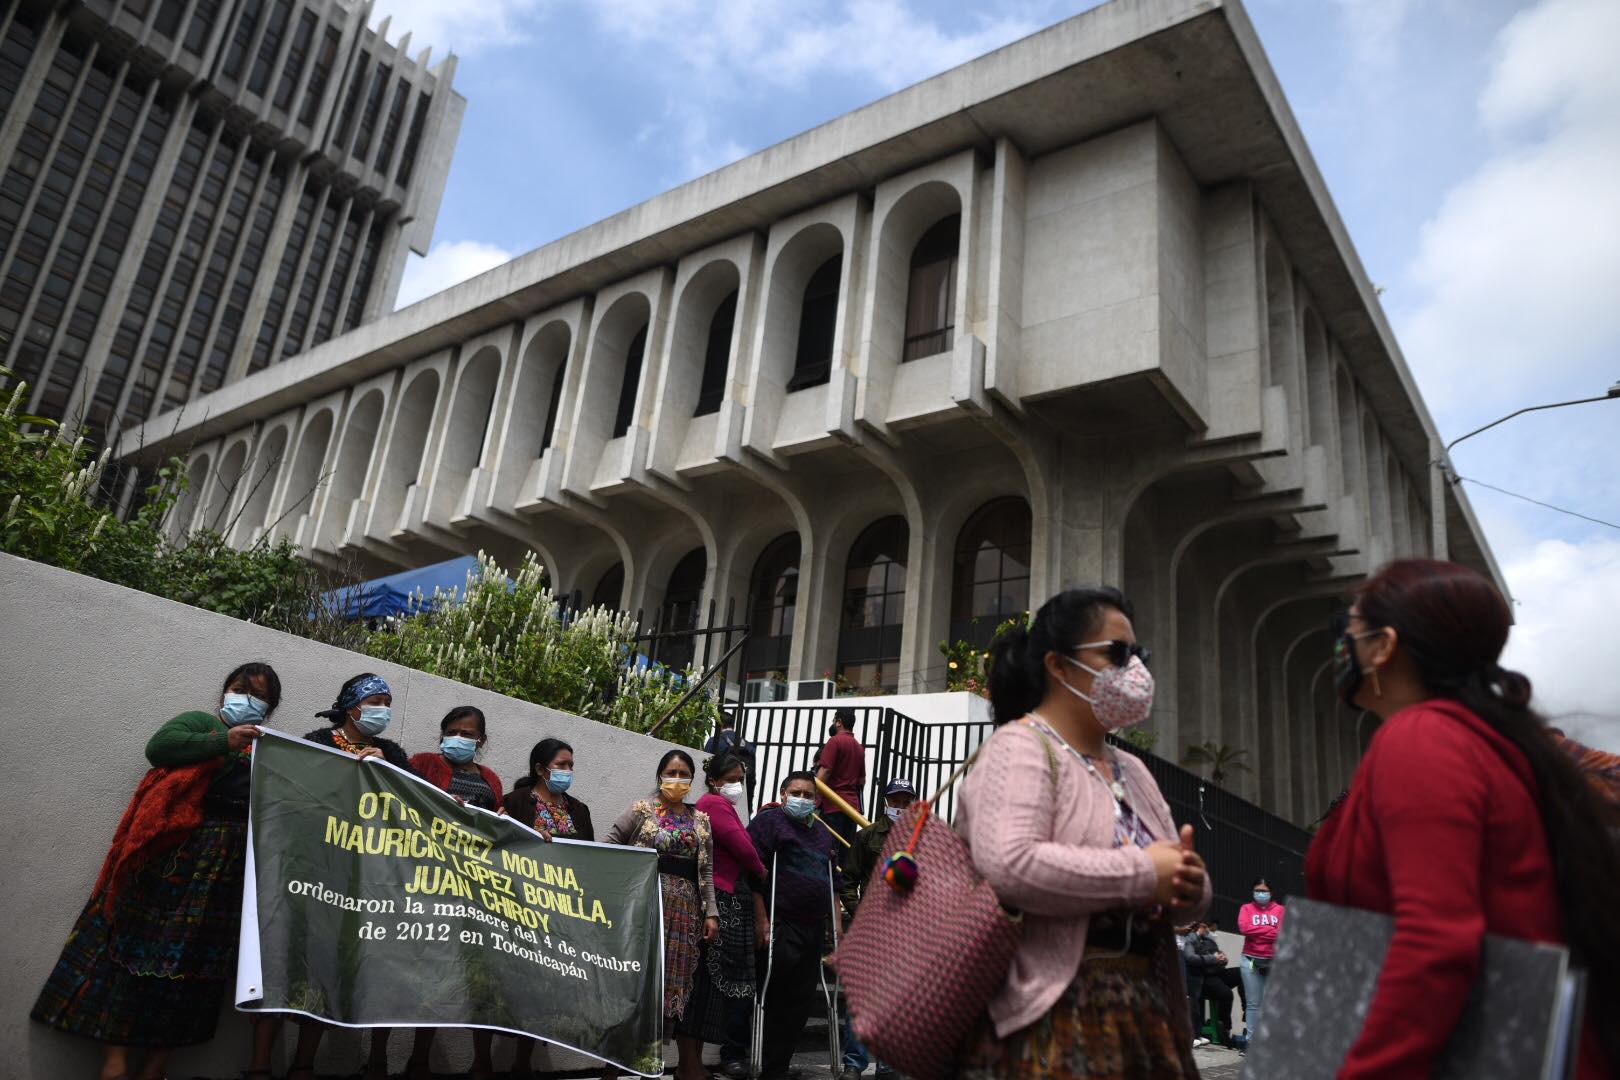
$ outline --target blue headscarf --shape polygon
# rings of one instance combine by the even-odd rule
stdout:
[[[381,694],[391,695],[391,689],[384,679],[377,675],[367,672],[346,685],[331,709],[318,712],[317,716],[329,718],[336,722],[342,719],[352,707],[369,697]]]

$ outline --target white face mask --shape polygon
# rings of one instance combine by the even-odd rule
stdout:
[[[1084,694],[1064,680],[1058,680],[1065,689],[1092,706],[1093,714],[1106,731],[1115,731],[1143,722],[1151,712],[1154,694],[1154,679],[1139,657],[1132,656],[1124,668],[1110,665],[1098,671],[1071,656],[1063,655],[1065,661],[1093,675],[1094,679],[1091,695]]]
[[[904,811],[899,808],[891,806],[885,806],[885,813],[889,820],[896,823],[900,818]]]
[[[741,799],[745,792],[745,785],[739,781],[720,785],[719,794],[729,801],[734,803]]]

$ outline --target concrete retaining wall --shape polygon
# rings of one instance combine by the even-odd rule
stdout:
[[[97,876],[114,829],[146,767],[143,746],[156,727],[183,710],[215,708],[224,676],[238,663],[252,659],[270,662],[281,676],[284,700],[269,725],[300,735],[325,723],[312,713],[330,706],[343,680],[364,670],[380,673],[393,687],[395,721],[388,733],[412,753],[436,748],[439,720],[453,705],[474,704],[486,712],[490,737],[484,761],[507,783],[527,773],[528,751],[539,738],[555,734],[574,745],[578,771],[576,793],[604,829],[632,800],[651,792],[657,761],[672,744],[35,563],[0,554],[0,729],[8,752],[0,755],[0,909],[8,927],[0,937],[0,1078],[93,1076],[100,1056],[96,1046],[33,1023],[26,1016]],[[249,1024],[228,1007],[212,1044],[176,1052],[168,1071],[171,1076],[235,1077],[247,1062]],[[334,1031],[322,1051],[321,1072],[347,1072],[359,1066],[367,1036]],[[433,1067],[440,1071],[464,1070],[471,1058],[469,1041],[457,1031],[440,1039]],[[536,1068],[578,1067],[584,1059],[538,1051]],[[409,1032],[394,1034],[393,1069],[400,1071],[409,1048]],[[496,1039],[496,1067],[505,1068],[510,1041]],[[285,1068],[291,1040],[286,1035],[280,1067]]]

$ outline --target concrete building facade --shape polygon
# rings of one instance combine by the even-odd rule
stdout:
[[[79,423],[100,439],[265,368],[392,310],[408,250],[426,254],[465,103],[451,87],[455,57],[429,67],[430,54],[409,55],[409,34],[390,44],[386,25],[367,29],[372,4],[329,0],[10,0],[0,8],[0,362],[31,384],[29,410]]]
[[[560,591],[677,621],[713,598],[752,624],[747,669],[911,692],[944,688],[943,639],[985,642],[996,624],[1070,583],[1117,582],[1136,603],[1138,636],[1154,648],[1159,753],[1207,741],[1249,750],[1239,792],[1294,820],[1314,819],[1350,773],[1367,733],[1334,709],[1326,621],[1355,582],[1390,556],[1435,552],[1496,572],[1463,493],[1434,477],[1437,432],[1241,6],[1185,0],[1116,0],[632,208],[147,424],[140,456],[186,452],[193,483],[175,525],[228,520],[235,544],[288,535],[319,560],[357,559],[368,568],[411,566],[482,547],[504,560],[537,551]]]

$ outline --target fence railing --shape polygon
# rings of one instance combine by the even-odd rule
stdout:
[[[1210,917],[1224,929],[1235,931],[1237,911],[1249,898],[1253,881],[1264,876],[1278,899],[1304,895],[1304,856],[1311,838],[1309,832],[1257,806],[1170,761],[1111,736],[1110,741],[1118,750],[1135,755],[1146,765],[1169,806],[1177,826],[1193,824],[1197,847],[1209,867],[1214,895]],[[854,731],[867,750],[867,777],[861,800],[869,817],[881,803],[881,792],[889,779],[900,777],[911,780],[921,796],[928,796],[992,733],[992,724],[982,721],[925,724],[890,707],[854,705]],[[743,705],[737,711],[738,731],[755,748],[757,785],[751,808],[774,800],[779,779],[791,771],[812,768],[839,702]],[[953,820],[958,790],[953,786],[936,809],[947,820]]]

